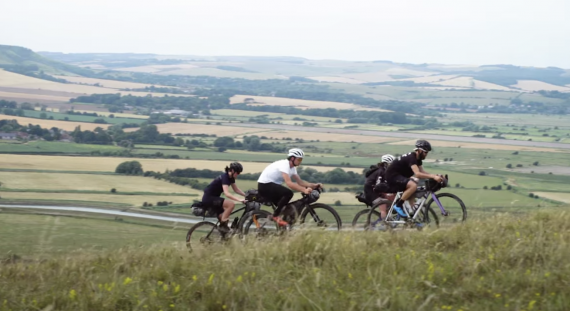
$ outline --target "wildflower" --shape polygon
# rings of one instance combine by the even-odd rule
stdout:
[[[174,308],[176,306],[173,304],[168,305],[171,307],[169,308]]]
[[[239,278],[236,279],[236,282],[242,282],[242,276],[241,275],[237,277]]]
[[[354,278],[353,277],[351,273],[348,273],[349,280],[350,279]]]
[[[536,300],[533,300],[529,302],[528,309],[531,310],[532,310],[535,304],[536,304]]]
[[[546,278],[550,276],[550,272],[546,272],[544,276],[546,277]]]
[[[209,278],[208,281],[208,283],[206,284],[211,285],[214,278],[214,273],[212,273]]]
[[[500,293],[496,293],[495,296],[497,298],[501,297],[501,294]]]
[[[159,281],[156,283],[160,286],[164,284],[164,282],[160,281]]]
[[[197,281],[197,276],[195,275],[193,275],[192,279],[194,280],[192,281]]]
[[[72,291],[71,289],[69,293],[69,297],[72,301],[73,300],[76,298],[76,291],[72,289]]]
[[[126,277],[124,280],[123,285],[127,285],[132,282],[132,279],[130,277]]]
[[[180,290],[180,285],[179,284],[175,286],[174,293],[178,293]]]
[[[164,292],[168,291],[168,285],[166,284],[163,285],[163,290]]]

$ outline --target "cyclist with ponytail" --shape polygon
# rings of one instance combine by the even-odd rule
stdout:
[[[239,162],[234,162],[225,168],[225,173],[224,173],[217,177],[204,189],[204,193],[202,199],[203,204],[212,208],[216,213],[220,221],[219,227],[222,232],[229,232],[228,221],[235,206],[234,201],[245,203],[245,199],[239,198],[229,192],[229,187],[231,186],[234,192],[245,197],[245,193],[236,186],[235,179],[243,172],[243,167]],[[222,192],[225,195],[226,199],[221,197]]]

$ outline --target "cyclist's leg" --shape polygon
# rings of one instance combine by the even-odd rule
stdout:
[[[264,184],[259,182],[258,187],[259,194],[263,197],[271,201],[277,207],[273,214],[275,216],[279,216],[283,209],[289,202],[293,196],[293,192],[289,189],[281,185],[273,183],[268,183]]]
[[[405,201],[414,193],[417,188],[417,184],[410,179],[401,175],[396,175],[392,176],[388,179],[389,186],[398,192],[403,191],[403,193],[399,200],[394,204],[394,210],[402,217],[408,217],[403,209],[403,202]]]
[[[232,200],[224,199],[222,204],[223,212],[220,217],[220,221],[226,223],[229,219],[232,212],[234,210],[235,204]]]
[[[388,206],[387,204],[381,204],[379,207],[380,212],[381,216],[382,219],[386,219]],[[381,197],[391,201],[393,201],[395,196],[394,194],[386,193],[382,194],[381,193]]]

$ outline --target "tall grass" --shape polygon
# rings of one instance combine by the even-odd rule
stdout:
[[[102,253],[76,252],[38,262],[33,259],[8,260],[0,266],[0,310],[41,310],[45,308],[57,310],[566,310],[570,302],[568,279],[570,272],[568,238],[570,231],[570,214],[557,212],[541,212],[514,218],[508,214],[498,215],[494,220],[475,221],[448,229],[427,231],[313,233],[299,232],[283,237],[263,240],[233,241],[227,245],[214,245],[189,252],[182,243],[174,245],[158,245],[151,248],[133,245],[119,250]]]

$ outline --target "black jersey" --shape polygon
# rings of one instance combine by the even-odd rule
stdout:
[[[386,178],[390,179],[391,177],[399,175],[403,176],[408,178],[414,175],[412,168],[413,165],[422,166],[422,160],[417,159],[416,152],[411,152],[401,156],[397,158],[391,163],[386,171]]]

